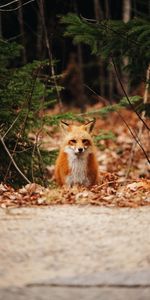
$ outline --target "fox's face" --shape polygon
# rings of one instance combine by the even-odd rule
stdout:
[[[95,121],[91,121],[88,123],[80,126],[74,125],[68,125],[68,124],[63,122],[62,124],[63,130],[65,134],[64,137],[64,141],[63,145],[65,149],[65,152],[72,154],[74,154],[77,156],[82,156],[86,154],[86,153],[90,153],[92,151],[93,143],[92,138],[90,134],[94,126]]]

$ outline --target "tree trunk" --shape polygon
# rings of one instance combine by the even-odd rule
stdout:
[[[124,0],[123,3],[123,20],[126,24],[130,19],[131,15],[131,0]]]
[[[108,76],[108,84],[109,82],[108,89],[108,95],[110,103],[111,103],[113,99],[114,83],[114,78],[112,69],[111,60],[112,59],[109,59],[109,63]],[[106,19],[110,19],[111,17],[110,9],[109,4],[109,0],[108,0],[103,1],[105,2],[105,17]]]
[[[110,67],[108,71],[108,80],[109,84],[108,89],[108,93],[109,101],[111,102],[113,99],[112,100],[113,96],[114,83],[114,79],[112,71],[111,60],[109,63]]]
[[[37,46],[36,44],[37,52],[37,59],[42,59],[43,57],[43,32],[44,34],[43,29],[43,23],[41,17],[42,13],[41,12],[42,8],[42,4],[40,0],[38,3],[39,3],[39,7],[37,23]]]
[[[0,11],[0,39],[3,39],[2,28],[2,15]]]
[[[99,92],[102,97],[106,96],[105,95],[104,78],[104,73],[103,62],[99,56],[98,60],[99,72],[99,86],[100,92]],[[95,17],[98,23],[104,16],[103,15],[103,13],[99,0],[93,0],[94,2],[94,9]]]
[[[84,112],[85,110],[86,99],[84,87],[84,79],[83,64],[82,46],[79,44],[78,43],[77,49],[78,53],[79,69],[79,73],[81,85],[81,99],[79,96],[79,101],[78,105],[80,106],[81,112]]]
[[[109,5],[109,1],[107,0],[103,1],[105,2],[105,16],[108,20],[110,17],[110,12]]]
[[[24,27],[23,16],[22,1],[23,0],[18,0],[19,7],[18,10],[18,19],[20,30],[21,35],[21,39],[23,47],[22,54],[22,60],[23,64],[26,64],[27,62],[26,48],[25,35]]]
[[[123,13],[122,17],[124,22],[125,23],[129,22],[131,15],[131,0],[123,0]],[[127,93],[129,92],[129,78],[125,71],[123,75],[124,86]],[[124,57],[123,62],[125,68],[128,64],[128,57]]]
[[[87,100],[86,98],[84,84],[84,76],[83,63],[83,59],[82,48],[81,44],[78,44],[77,47],[78,62],[79,70],[79,77],[80,77],[79,79],[78,86],[80,86],[81,98],[79,94],[79,98],[78,96],[76,100],[77,102],[77,104],[80,108],[82,113],[83,112],[85,111],[86,100]],[[76,14],[78,14],[78,10],[76,1],[74,1],[74,10]]]
[[[94,7],[95,17],[97,21],[98,21],[104,17],[103,14],[101,6],[99,2],[99,0],[94,0]]]

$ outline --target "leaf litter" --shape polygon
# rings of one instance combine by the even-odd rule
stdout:
[[[104,182],[99,185],[96,185],[89,189],[79,186],[75,186],[71,188],[66,187],[50,189],[51,188],[45,188],[39,185],[34,183],[28,184],[21,189],[15,190],[10,186],[4,184],[0,184],[0,207],[3,208],[10,207],[43,206],[63,204],[70,204],[87,205],[87,204],[103,206],[114,207],[130,207],[135,208],[141,206],[150,206],[150,180],[147,179],[137,180],[124,185],[116,179],[116,175],[111,174],[103,174],[103,180]]]
[[[106,119],[98,119],[96,125],[95,136],[102,128],[113,131],[116,137],[116,140],[100,140],[98,145],[98,158],[100,169],[100,179],[99,184],[89,188],[79,186],[75,186],[71,188],[65,187],[52,187],[46,188],[35,183],[28,184],[19,189],[15,190],[12,186],[2,183],[0,185],[0,208],[15,207],[21,207],[60,205],[64,204],[77,205],[95,205],[113,207],[128,207],[135,208],[141,206],[150,206],[150,168],[141,150],[137,145],[135,148],[132,163],[130,161],[130,157],[133,145],[134,142],[127,129],[118,119],[118,115],[113,113]],[[60,144],[60,134],[55,128],[54,133],[51,129],[51,138],[44,136],[43,139],[47,149],[58,149]],[[125,109],[123,112],[125,118],[134,131],[137,131],[137,126],[138,120],[134,113]],[[149,156],[149,150],[150,138],[149,133],[145,130],[142,131],[141,142]],[[54,165],[47,166],[48,175],[51,182],[52,181],[54,172]],[[128,171],[128,176],[126,175]]]

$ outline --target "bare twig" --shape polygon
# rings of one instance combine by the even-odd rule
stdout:
[[[125,90],[119,75],[118,70],[116,66],[116,64],[114,60],[113,56],[111,56],[112,63],[114,67],[116,74],[117,77],[121,87],[128,102],[133,111],[135,112],[138,117],[142,122],[147,129],[148,130],[150,131],[150,129],[148,125],[146,123],[142,118],[140,114],[138,113],[134,107],[134,106],[130,100],[130,99],[127,94]]]
[[[8,42],[15,40],[20,37],[22,36],[22,34],[18,34],[18,35],[11,37],[10,38],[5,41]]]
[[[41,68],[41,65],[37,70],[36,75],[34,79],[34,80],[29,96],[27,100],[28,106],[28,107],[24,120],[24,122],[23,122],[15,144],[13,149],[12,156],[13,157],[15,153],[18,143],[20,137],[23,135],[25,128],[29,113],[30,109],[31,103],[32,98],[35,86],[37,77],[38,75],[38,73]],[[10,169],[12,162],[11,160],[10,162],[7,169],[5,176],[5,179],[3,180],[5,180]],[[11,127],[12,129],[12,126]],[[5,135],[6,137],[6,134]]]
[[[0,8],[6,7],[17,2],[18,2],[18,0],[14,0],[10,2],[9,2],[6,4],[1,5]]]
[[[33,163],[33,159],[36,151],[37,155],[39,168],[39,170],[41,174],[43,183],[45,187],[47,186],[46,181],[44,179],[44,169],[42,157],[40,151],[39,136],[41,132],[43,129],[44,128],[40,128],[36,134],[35,137],[35,141],[32,154],[32,160],[31,165],[32,179],[34,183],[34,176]]]
[[[114,180],[106,182],[100,185],[99,184],[99,188],[101,188],[110,184],[114,183],[119,184],[119,185],[124,184],[124,179],[122,180]],[[133,182],[133,180],[126,180],[129,182]]]
[[[14,166],[18,172],[27,183],[31,183],[29,179],[24,175],[17,165],[14,159],[8,149],[2,137],[0,138],[2,145],[3,143],[3,146],[9,157]]]
[[[15,8],[11,9],[0,9],[0,12],[10,12],[15,11],[24,6],[30,3],[36,1],[34,0],[31,0],[27,1],[28,2],[21,4],[23,5],[19,5]],[[18,1],[17,0],[17,2],[18,2]]]
[[[125,178],[127,179],[129,175],[131,168],[132,162],[133,164],[134,155],[136,148],[137,144],[136,139],[133,143],[131,151],[131,153],[129,161],[128,167]],[[144,95],[144,100],[143,102],[144,104],[148,102],[148,92],[149,88],[150,72],[150,66],[149,64],[146,74],[146,83]],[[137,135],[138,139],[140,139],[142,134],[143,127],[143,123],[140,123],[139,126],[138,134]],[[142,113],[142,119],[146,118],[145,117],[145,109]]]
[[[45,187],[47,187],[47,183],[44,177],[44,167],[42,157],[39,146],[37,143],[37,154],[38,158],[39,168],[40,171],[42,176],[42,180]]]
[[[139,138],[136,133],[132,130],[126,121],[120,113],[121,112],[116,111],[116,112],[119,116],[128,129],[131,135],[136,142],[139,146],[143,152],[145,157],[147,160],[150,165],[150,160],[144,148],[141,143]],[[87,114],[86,115],[90,113],[83,113],[78,115],[83,115]],[[98,111],[96,110],[91,113],[98,113]]]
[[[4,134],[2,138],[4,139],[9,132],[12,128],[18,119],[20,115],[19,113],[16,118],[15,118],[13,122],[6,132]]]
[[[105,104],[106,104],[107,100],[107,99],[101,96],[97,93],[91,88],[87,85],[85,83],[84,86],[94,94]]]
[[[51,73],[54,80],[54,82],[56,90],[57,98],[60,110],[61,113],[62,109],[62,103],[59,91],[57,82],[55,72],[54,66],[52,53],[49,41],[47,29],[45,22],[44,6],[43,1],[44,0],[39,0],[40,2],[39,8],[41,16],[41,20],[43,25],[43,27],[45,38],[46,45],[48,53],[50,66],[51,68]]]
[[[138,137],[133,131],[128,124],[121,114],[118,112],[117,112],[119,116],[122,120],[128,129],[130,133],[136,142],[139,146],[143,152],[149,164],[150,164],[150,160],[145,150],[140,141]]]

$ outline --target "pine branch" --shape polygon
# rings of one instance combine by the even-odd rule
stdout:
[[[66,25],[64,36],[68,36],[72,38],[75,44],[79,43],[83,43],[88,45],[91,49],[91,53],[101,57],[106,63],[108,65],[110,54],[117,58],[118,62],[120,62],[120,68],[123,68],[122,61],[124,57],[129,57],[128,64],[125,69],[130,73],[131,80],[135,80],[140,82],[143,78],[146,70],[149,64],[150,50],[150,41],[149,39],[150,25],[149,21],[137,18],[131,20],[125,24],[123,21],[113,20],[99,20],[99,21],[92,19],[88,19],[82,16],[80,18],[74,14],[69,14],[61,18],[61,22]]]

